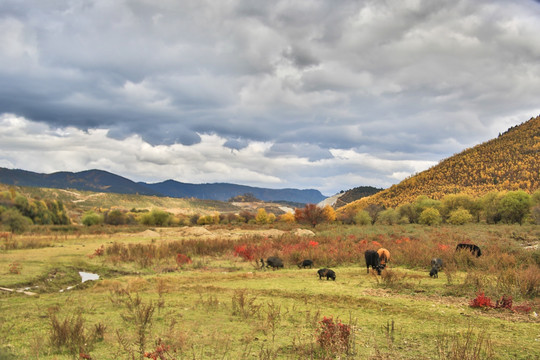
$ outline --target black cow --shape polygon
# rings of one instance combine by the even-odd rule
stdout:
[[[270,267],[274,268],[272,269],[274,270],[278,268],[284,268],[282,259],[278,257],[273,256],[268,258],[267,259],[266,264],[265,266],[264,259],[261,259],[262,266],[260,267],[263,268],[266,266],[266,268]]]
[[[461,243],[456,246],[456,251],[463,250],[461,249],[466,249],[471,252],[471,254],[477,257],[480,257],[482,253],[480,248],[476,245],[472,244]]]
[[[322,280],[323,276],[324,278],[325,276],[328,281],[331,278],[334,282],[336,278],[336,275],[334,271],[330,269],[324,268],[318,270],[319,279]]]
[[[308,268],[306,267],[312,268],[313,264],[313,261],[309,259],[306,259],[301,262],[297,264],[299,268]]]
[[[374,270],[376,270],[379,276],[381,273],[381,267],[380,262],[379,255],[376,251],[372,250],[368,250],[366,251],[365,252],[365,256],[367,272],[369,275],[369,269],[370,265]]]

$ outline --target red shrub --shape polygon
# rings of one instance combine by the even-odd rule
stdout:
[[[176,262],[178,266],[181,266],[185,264],[189,264],[192,263],[192,260],[187,256],[183,254],[179,253],[176,257]]]
[[[319,322],[320,326],[318,330],[317,343],[325,350],[331,352],[341,352],[348,351],[351,333],[351,329],[350,325],[342,324],[340,320],[334,321],[332,317],[324,317],[322,321]]]
[[[470,307],[479,308],[493,308],[494,306],[492,303],[490,298],[485,296],[483,292],[478,292],[477,297],[470,302]]]
[[[241,257],[245,260],[249,261],[254,259],[254,247],[251,245],[242,244],[244,245],[241,245],[235,246],[234,251],[234,255],[237,256]]]
[[[511,296],[506,297],[504,294],[500,299],[496,301],[495,308],[509,309],[510,311],[512,308],[513,302]]]
[[[170,346],[163,344],[162,344],[160,340],[155,350],[151,352],[145,352],[144,355],[145,358],[149,358],[155,360],[174,360],[175,358],[171,356],[169,350],[170,350]]]

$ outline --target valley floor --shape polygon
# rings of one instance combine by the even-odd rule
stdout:
[[[437,279],[430,278],[423,263],[415,268],[390,263],[387,272],[393,276],[382,277],[366,271],[364,263],[332,265],[337,275],[336,281],[318,279],[317,268],[301,269],[290,263],[276,271],[259,269],[254,261],[246,261],[230,252],[192,257],[193,262],[188,264],[155,263],[146,267],[95,254],[102,244],[106,250],[114,243],[149,244],[182,239],[197,239],[202,242],[219,239],[227,241],[256,237],[281,236],[273,229],[211,229],[207,232],[184,229],[155,229],[136,234],[124,234],[72,236],[29,236],[20,238],[21,243],[31,238],[48,246],[5,250],[0,253],[0,287],[31,291],[37,295],[0,291],[0,359],[66,359],[81,358],[104,359],[154,358],[171,359],[455,359],[540,359],[539,298],[515,297],[515,305],[524,304],[531,307],[530,311],[470,308],[469,303],[476,293],[466,271],[456,270],[449,279],[443,270]],[[497,228],[503,234],[521,232],[521,236],[533,241],[538,234],[538,228]],[[99,274],[100,280],[80,283],[79,270]],[[333,229],[320,229],[313,239],[328,235]],[[387,233],[388,229],[370,229],[370,233]],[[19,274],[14,273],[12,264],[19,264]]]

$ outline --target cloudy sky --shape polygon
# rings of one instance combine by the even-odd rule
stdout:
[[[501,132],[540,114],[540,2],[531,0],[275,0],[1,0],[0,11],[0,166],[48,173],[56,171],[107,170],[137,181],[155,182],[170,179],[191,183],[224,182],[275,188],[316,188],[326,195],[363,185],[387,187],[460,151],[497,136]]]

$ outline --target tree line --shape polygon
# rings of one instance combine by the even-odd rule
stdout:
[[[522,190],[505,192],[490,192],[480,197],[473,197],[467,194],[450,194],[445,196],[440,200],[433,199],[423,195],[417,197],[415,201],[395,207],[386,208],[381,205],[371,204],[361,209],[354,208],[348,208],[338,211],[337,219],[344,223],[353,223],[361,225],[374,224],[404,224],[413,223],[429,225],[435,225],[443,223],[455,225],[484,222],[488,224],[507,223],[507,224],[520,223],[540,224],[540,189],[531,195]]]
[[[424,195],[418,196],[415,201],[395,207],[386,207],[382,205],[370,204],[361,209],[344,207],[337,210],[328,205],[321,207],[314,204],[307,204],[301,208],[296,208],[293,212],[277,215],[261,207],[255,211],[242,210],[238,213],[223,213],[183,215],[170,213],[161,209],[105,209],[97,208],[86,212],[78,219],[70,219],[62,201],[53,199],[29,199],[13,190],[0,193],[0,226],[10,232],[22,232],[32,225],[65,225],[74,223],[86,226],[109,225],[118,226],[122,225],[169,226],[183,226],[225,224],[255,224],[259,225],[272,224],[277,222],[302,224],[314,227],[322,223],[331,223],[364,225],[381,224],[385,225],[402,224],[412,224],[435,225],[443,223],[455,225],[483,222],[489,224],[505,223],[540,224],[540,189],[530,195],[524,191],[492,192],[477,198],[467,194],[450,194],[437,201]]]

